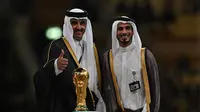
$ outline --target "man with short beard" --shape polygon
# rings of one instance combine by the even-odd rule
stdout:
[[[64,19],[63,32],[63,37],[51,42],[47,47],[44,53],[42,65],[35,74],[34,77],[35,92],[38,105],[41,112],[72,112],[76,108],[76,104],[77,98],[76,93],[75,86],[73,82],[73,73],[75,69],[80,67],[86,69],[89,73],[89,77],[86,98],[86,103],[89,111],[97,110],[101,112],[105,112],[105,106],[102,98],[100,92],[101,87],[100,68],[97,50],[93,42],[93,36],[91,24],[90,20],[88,18],[88,14],[84,9],[73,8],[75,9],[68,10],[66,14]]]
[[[112,48],[104,54],[102,64],[102,70],[103,90],[103,98],[105,102],[106,106],[107,112],[159,112],[160,96],[160,87],[158,70],[156,61],[152,53],[146,48],[142,48],[142,44],[134,21],[130,18],[126,16],[120,16],[115,18],[112,26]]]

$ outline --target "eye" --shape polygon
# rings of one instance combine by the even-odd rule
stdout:
[[[77,23],[77,21],[71,21],[71,25],[76,25]]]
[[[80,21],[80,25],[85,25],[86,23],[86,21]]]
[[[123,27],[118,27],[117,30],[119,31],[123,30]]]
[[[133,28],[130,26],[126,26],[126,30],[131,30]]]

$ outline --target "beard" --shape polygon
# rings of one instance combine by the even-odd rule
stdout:
[[[131,41],[129,39],[127,42],[127,39],[122,39],[121,43],[123,44],[127,44]]]
[[[124,36],[117,37],[119,43],[126,46],[127,45],[129,45],[132,41],[132,37],[128,37],[126,34],[127,37],[122,37]]]
[[[74,29],[74,31],[73,35],[74,39],[78,40],[78,41],[82,40],[83,36],[83,35],[85,32],[85,30],[81,28],[82,29]]]
[[[80,28],[82,29],[74,29],[74,33],[78,32],[82,32],[83,34],[84,30],[85,29]]]

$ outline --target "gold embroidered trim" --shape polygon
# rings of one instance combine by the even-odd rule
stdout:
[[[72,49],[68,41],[63,37],[64,38],[62,38],[69,51],[76,63],[79,68],[80,66],[80,65],[77,59],[75,54]],[[94,97],[90,89],[89,89],[92,100],[94,108],[95,106],[95,102]]]
[[[147,112],[150,112],[150,106],[151,100],[150,91],[148,77],[145,60],[145,48],[142,48],[141,51],[141,59],[142,69],[144,84],[145,94],[147,106]]]
[[[80,65],[73,50],[70,45],[68,41],[64,38],[62,38],[69,51],[76,63],[79,68],[80,66]]]
[[[114,72],[113,59],[112,51],[110,49],[109,54],[110,59],[109,57],[110,61],[110,68],[111,72],[114,85],[115,89],[115,91],[117,98],[118,105],[121,107],[122,111],[123,112],[124,112],[124,110],[120,96],[119,90],[117,82],[116,76]]]
[[[100,66],[99,62],[99,58],[96,46],[94,45],[96,44],[93,45],[94,49],[94,53],[96,64],[97,72],[98,78],[98,82],[100,90],[100,93],[102,88],[100,87],[102,87],[101,76]]]
[[[49,57],[50,51],[53,41],[54,42],[53,40],[50,44],[47,55],[47,59],[46,63],[42,66],[45,67],[49,61]]]

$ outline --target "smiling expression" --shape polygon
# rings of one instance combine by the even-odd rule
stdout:
[[[73,31],[73,38],[77,40],[78,41],[82,40],[83,36],[83,35],[85,32],[87,21],[86,19],[71,19],[70,21]]]
[[[117,26],[117,34],[116,35],[120,46],[122,47],[126,47],[130,45],[132,41],[132,37],[134,33],[133,30],[132,25],[129,23],[125,23],[119,22]]]

